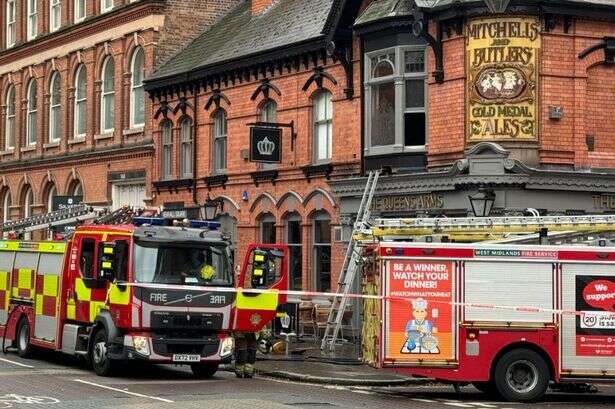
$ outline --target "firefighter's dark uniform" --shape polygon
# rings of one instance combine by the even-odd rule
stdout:
[[[235,344],[235,373],[238,378],[252,378],[255,371],[255,366],[257,346],[256,333],[252,332],[234,332]]]

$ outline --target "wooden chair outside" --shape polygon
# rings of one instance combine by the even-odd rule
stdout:
[[[316,342],[318,332],[315,317],[315,307],[312,303],[308,302],[302,302],[299,306],[299,337],[301,338],[309,336],[313,338]],[[306,334],[306,329],[310,331]]]

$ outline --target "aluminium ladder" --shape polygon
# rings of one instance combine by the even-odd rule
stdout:
[[[17,233],[33,232],[39,230],[47,229],[51,227],[61,226],[91,220],[99,217],[107,211],[105,208],[94,208],[85,204],[81,204],[44,214],[30,216],[22,219],[6,221],[0,225],[0,232],[9,232],[13,231]]]
[[[342,324],[344,314],[348,301],[348,295],[361,264],[362,252],[360,248],[360,244],[355,238],[355,231],[364,231],[369,228],[369,223],[371,216],[371,207],[372,201],[380,175],[381,170],[369,172],[365,188],[354,226],[352,236],[349,243],[340,274],[337,289],[337,296],[333,299],[321,345],[321,350],[325,350],[327,346],[332,350],[338,338]]]

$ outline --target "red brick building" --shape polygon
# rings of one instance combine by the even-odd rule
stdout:
[[[5,220],[49,211],[55,196],[76,196],[91,204],[118,207],[125,204],[142,205],[151,199],[151,172],[154,148],[151,127],[151,104],[143,89],[143,78],[152,72],[155,64],[164,61],[182,45],[215,20],[237,1],[229,0],[188,2],[175,0],[7,0],[0,2],[0,180],[0,216]]]

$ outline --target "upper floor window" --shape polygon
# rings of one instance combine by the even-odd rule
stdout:
[[[31,79],[28,86],[27,91],[27,110],[26,112],[27,116],[26,127],[27,145],[32,146],[36,145],[37,139],[37,84],[35,79]]]
[[[85,19],[86,15],[86,0],[74,0],[74,22],[76,23],[81,21]]]
[[[74,118],[74,131],[73,133],[74,137],[84,137],[86,133],[87,109],[87,70],[84,64],[81,64],[77,70],[75,78],[75,95]]]
[[[10,214],[10,208],[12,205],[12,200],[10,191],[6,188],[5,191],[3,198],[3,221],[8,221],[11,219]]]
[[[113,59],[108,56],[103,65],[102,74],[101,105],[101,120],[100,133],[109,133],[114,131],[115,97],[115,68]]]
[[[161,176],[162,180],[168,180],[172,178],[172,163],[173,151],[172,128],[172,122],[167,120],[161,124],[161,145],[162,149],[161,162]]]
[[[145,121],[144,116],[144,111],[145,97],[143,84],[144,74],[144,52],[142,48],[137,48],[133,54],[131,69],[132,76],[131,77],[130,111],[130,127],[133,128],[143,126]]]
[[[221,109],[214,114],[213,137],[213,167],[214,173],[222,173],[226,171],[227,167],[227,113]]]
[[[101,11],[102,13],[110,11],[114,6],[114,1],[112,0],[101,0]]]
[[[16,113],[15,96],[15,87],[11,84],[7,90],[5,104],[6,104],[5,127],[5,150],[15,148],[15,117]]]
[[[366,125],[366,149],[368,154],[377,154],[403,152],[407,150],[424,149],[427,137],[426,116],[426,93],[427,85],[426,62],[426,50],[424,46],[402,46],[368,53],[366,59]]]
[[[15,0],[7,0],[6,5],[6,47],[9,48],[15,45],[16,41],[16,4]]]
[[[51,32],[55,31],[59,29],[61,25],[61,0],[50,0],[50,16],[49,14],[50,22],[50,30]]]
[[[59,141],[61,132],[61,83],[59,74],[56,71],[52,76],[50,84],[50,93],[49,116],[49,142],[55,142]]]
[[[180,156],[181,170],[181,178],[189,178],[193,177],[193,133],[192,128],[193,124],[191,118],[186,118],[182,120],[180,127],[181,143],[181,152]]]
[[[327,91],[321,91],[314,97],[313,104],[314,134],[314,162],[326,162],[330,161],[332,157],[333,121],[332,94]]]
[[[277,103],[273,100],[266,100],[262,105],[260,109],[260,121],[270,123],[277,123]]]
[[[37,0],[27,0],[27,40],[32,40],[37,36],[38,32],[38,23],[37,4]]]

